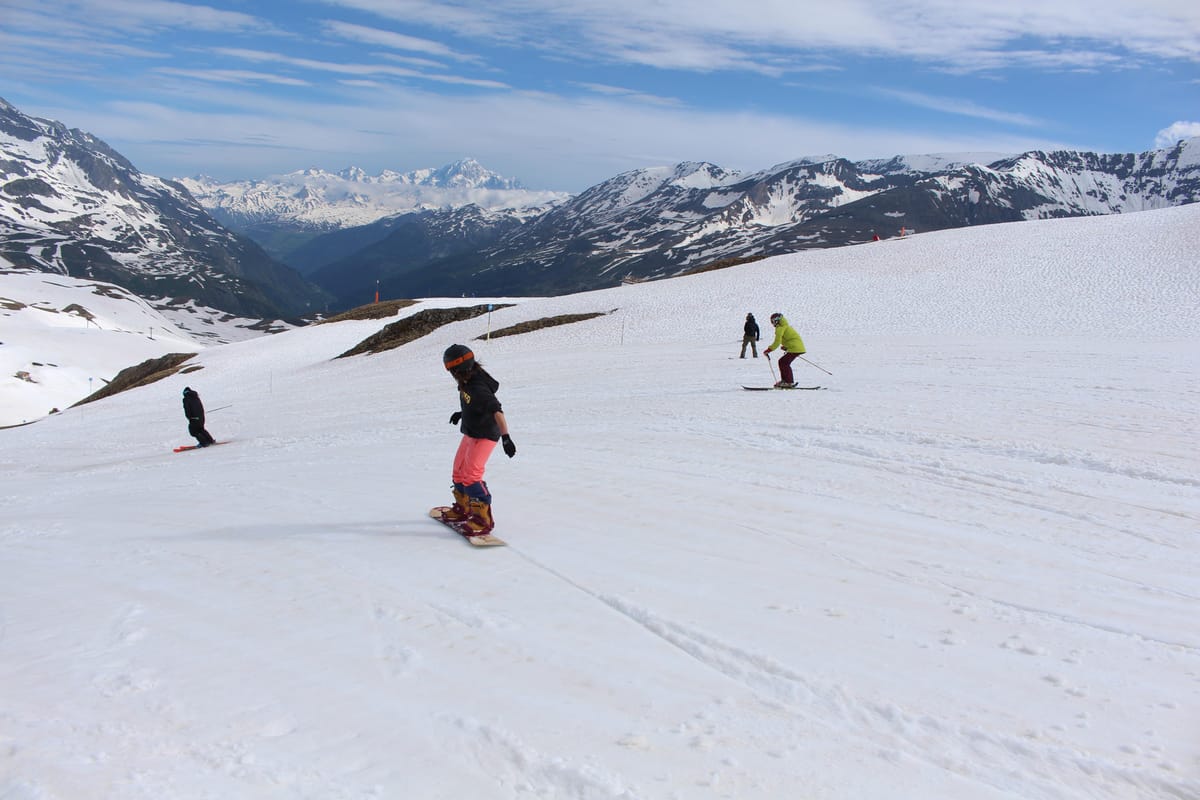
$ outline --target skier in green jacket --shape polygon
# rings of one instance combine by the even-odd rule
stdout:
[[[779,311],[770,315],[770,322],[775,328],[775,337],[773,343],[764,350],[764,355],[768,357],[773,350],[782,347],[785,354],[779,361],[780,374],[781,380],[775,384],[775,388],[794,388],[795,384],[791,367],[791,363],[800,355],[806,352],[802,338],[783,316]]]

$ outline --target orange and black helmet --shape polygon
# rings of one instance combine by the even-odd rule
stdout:
[[[463,372],[469,370],[474,364],[474,356],[471,350],[466,346],[459,344],[455,344],[446,349],[443,356],[443,362],[446,369],[451,372]]]

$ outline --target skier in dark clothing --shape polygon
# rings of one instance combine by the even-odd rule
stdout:
[[[742,344],[740,357],[744,359],[747,345],[749,345],[752,351],[753,357],[757,358],[757,350],[756,343],[760,338],[760,332],[759,328],[752,313],[747,313],[744,328],[744,334]]]
[[[451,424],[459,424],[463,436],[454,459],[452,473],[454,505],[443,509],[441,516],[442,521],[451,523],[467,537],[488,535],[494,528],[491,493],[483,479],[486,462],[499,442],[509,459],[516,455],[516,447],[509,435],[506,418],[496,394],[500,384],[475,359],[470,349],[457,343],[445,350],[443,364],[458,383],[460,410],[453,413],[449,420]]]
[[[189,422],[188,433],[197,439],[198,447],[206,447],[216,442],[205,428],[205,412],[199,394],[189,387],[184,387],[183,392],[183,397],[182,401],[185,414]]]

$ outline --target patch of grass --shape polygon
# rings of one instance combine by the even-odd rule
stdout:
[[[97,295],[113,299],[126,300],[131,300],[129,293],[119,287],[106,284],[99,284],[93,287],[93,293]]]
[[[322,324],[355,320],[365,320],[380,319],[393,316],[401,309],[414,305],[418,301],[406,299],[401,299],[369,304],[357,307],[328,318],[320,320],[317,324]]]
[[[171,376],[179,372],[182,364],[196,355],[195,353],[174,353],[144,361],[137,365],[123,369],[110,381],[105,386],[74,404],[78,406],[111,396],[127,390],[150,384]],[[194,371],[203,368],[198,365],[194,365],[184,372]]]
[[[489,311],[489,305],[476,305],[476,306],[440,309],[428,309],[420,311],[406,318],[390,324],[337,357],[342,358],[358,355],[380,353],[401,346],[424,336],[447,324],[481,316]],[[508,307],[510,305],[494,305],[492,310]]]
[[[568,314],[551,317],[547,317],[519,323],[490,333],[491,338],[496,338],[525,333],[551,327],[579,322],[603,316],[611,312],[596,312],[576,314]],[[476,337],[476,340],[483,340],[487,338],[487,334]]]
[[[745,257],[721,259],[708,264],[699,266],[681,274],[686,275],[691,275],[723,269],[764,259],[767,255],[758,255]]]
[[[90,321],[94,321],[95,317],[89,310],[77,304],[72,303],[62,309],[62,312],[76,315]]]

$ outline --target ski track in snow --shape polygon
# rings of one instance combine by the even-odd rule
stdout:
[[[799,716],[833,725],[845,736],[843,725],[861,735],[864,728],[872,745],[895,751],[897,759],[928,759],[930,753],[950,754],[929,763],[995,789],[1010,786],[1012,774],[1028,775],[1021,797],[1058,797],[1060,787],[1087,775],[1096,796],[1186,796],[1187,792],[1170,778],[1095,760],[1068,747],[1040,741],[1035,733],[1023,738],[997,736],[983,730],[845,695],[840,686],[817,683],[777,662],[732,645],[697,628],[663,618],[648,609],[591,588],[514,548],[528,559],[703,663]],[[843,431],[835,440],[820,426],[799,426],[807,459],[875,474],[863,480],[915,484],[907,494],[922,494],[921,484],[960,501],[955,507],[1020,508],[1089,534],[1057,538],[1056,546],[1090,555],[1113,557],[1129,550],[1119,538],[1107,544],[1097,530],[1165,549],[1180,549],[1183,540],[1109,522],[1123,515],[1097,512],[1107,506],[1120,507],[1124,502],[1070,488],[1095,482],[1075,477],[1078,472],[1093,472],[1120,480],[1189,488],[1198,483],[1186,475],[1122,465],[1084,452],[878,430]],[[1084,635],[1099,634],[1159,647],[1167,651],[1200,652],[1196,642],[1161,637],[1041,607],[993,597],[949,580],[877,570],[856,559],[835,553],[834,557],[862,571],[941,589],[961,606],[987,604],[1000,614],[1041,621],[1042,626],[1078,628]],[[672,473],[677,481],[706,485],[729,464],[700,466],[694,461],[655,460],[652,466],[627,465],[626,474]],[[1044,656],[1047,651],[1016,636],[998,646],[1030,656]],[[1082,698],[1088,692],[1049,672],[1040,680]],[[1198,517],[1163,507],[1144,506],[1151,514],[1193,521]],[[1193,595],[1138,582],[1137,589],[1188,599]],[[1046,544],[1041,535],[1018,531],[990,531]],[[745,529],[801,544],[786,534],[746,524]],[[781,446],[776,436],[752,444],[768,452]],[[1068,471],[1072,477],[1046,481],[1045,468]],[[955,521],[955,513],[942,508],[935,519]],[[963,525],[982,525],[978,519],[964,519]],[[942,643],[955,644],[953,630]],[[747,443],[730,437],[731,446]],[[593,476],[593,482],[604,485],[603,477]],[[897,507],[903,513],[924,513]]]
[[[806,726],[828,726],[830,736],[845,736],[848,729],[893,760],[915,759],[999,790],[1010,786],[1012,774],[1022,773],[1027,781],[1024,797],[1057,797],[1057,787],[1077,780],[1082,773],[1105,783],[1115,798],[1130,790],[1169,797],[1177,787],[1135,771],[1099,764],[1068,749],[1034,741],[1000,737],[981,729],[960,727],[926,714],[912,714],[892,705],[881,705],[848,694],[842,686],[820,684],[767,657],[746,651],[689,626],[659,617],[646,608],[595,592],[517,548],[509,547],[522,558],[622,615],[710,669],[748,688],[763,700],[781,707],[788,715],[803,720]],[[1053,617],[1055,621],[1079,624],[1123,636],[1128,632],[1088,624],[1036,609],[1019,609]],[[971,593],[947,585],[947,588],[970,598]]]

